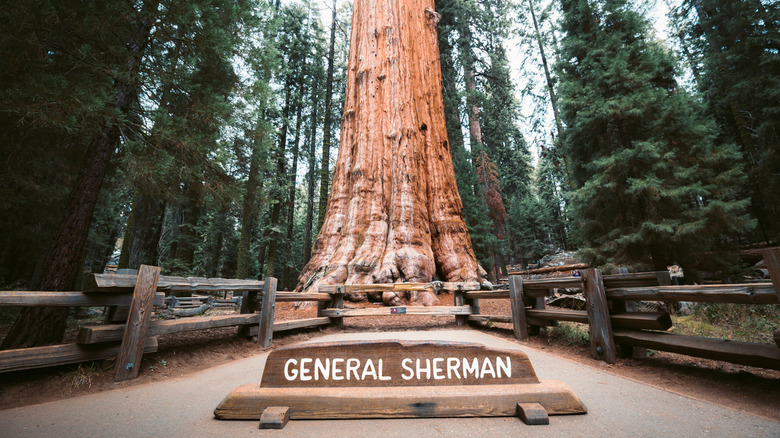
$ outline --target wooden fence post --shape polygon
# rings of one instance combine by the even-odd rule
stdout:
[[[778,294],[778,303],[780,303],[780,248],[774,247],[776,248],[772,248],[761,250],[771,279],[776,293]]]
[[[322,301],[318,302],[318,306],[317,317],[323,317],[324,315],[323,311],[332,308],[343,309],[343,293],[344,289],[341,285],[336,287],[336,292],[330,292],[330,301]],[[330,317],[330,324],[337,327],[343,327],[343,317]]]
[[[616,346],[618,355],[623,358],[628,358],[641,359],[647,357],[647,349],[643,347],[634,346],[627,344],[617,344]],[[613,300],[611,301],[613,313],[635,312],[639,311],[639,303],[636,301]]]
[[[270,347],[272,342],[273,332],[273,325],[275,305],[277,284],[277,279],[273,277],[269,277],[264,280],[264,285],[262,299],[262,303],[258,333],[258,341],[264,347]]]
[[[462,285],[458,285],[457,290],[453,291],[454,305],[457,306],[461,306],[465,305],[464,291]],[[467,324],[468,320],[468,315],[456,315],[456,326],[463,326]]]
[[[545,297],[537,297],[533,299],[533,309],[538,310],[543,310],[546,308]],[[541,331],[542,326],[536,325],[530,325],[528,331],[530,335],[539,335]],[[545,323],[552,326],[553,321],[546,320]]]
[[[257,303],[257,299],[258,291],[243,291],[241,305],[240,310],[240,314],[250,314],[255,312]],[[238,331],[238,336],[250,337],[250,329],[251,325],[240,325]]]
[[[527,320],[525,310],[525,306],[523,298],[522,276],[513,275],[509,277],[509,284],[510,298],[515,336],[519,340],[526,339],[528,336]]]
[[[332,295],[331,307],[338,309],[343,309],[344,288],[343,286],[338,288],[338,291]],[[337,318],[331,318],[331,321],[334,326],[341,328],[344,326],[343,317],[339,317]]]
[[[608,363],[615,363],[617,359],[616,349],[611,324],[603,280],[601,271],[597,269],[587,269],[582,272],[583,291],[586,299],[587,316],[589,325],[591,346],[593,356]]]
[[[160,271],[160,267],[141,265],[139,271],[120,349],[117,359],[115,371],[115,381],[121,381],[136,378],[141,367],[141,361],[153,305],[154,297],[157,287]]]

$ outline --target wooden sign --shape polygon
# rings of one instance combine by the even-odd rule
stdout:
[[[244,385],[235,389],[213,412],[218,419],[259,419],[266,416],[267,424],[260,427],[277,427],[283,423],[273,412],[285,412],[284,418],[301,419],[508,416],[518,415],[522,418],[533,418],[535,423],[544,425],[544,415],[586,413],[586,408],[575,394],[565,385],[556,381],[538,379],[528,358],[523,352],[488,348],[480,344],[452,342],[387,340],[373,342],[359,341],[311,344],[281,348],[269,353],[261,383]]]
[[[361,341],[315,344],[282,348],[271,353],[268,358],[261,383],[261,387],[373,387],[404,386],[441,386],[464,385],[540,383],[526,355],[519,351],[488,349],[481,344],[449,342],[413,342],[392,340],[372,342]]]

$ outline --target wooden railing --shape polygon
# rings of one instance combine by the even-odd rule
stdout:
[[[466,299],[492,298],[510,299],[512,316],[475,314],[469,316],[469,321],[513,323],[516,338],[523,340],[543,326],[553,325],[558,321],[568,321],[589,324],[592,356],[613,364],[619,356],[642,357],[647,348],[759,367],[780,369],[780,332],[772,334],[777,345],[751,343],[665,333],[673,324],[667,312],[639,312],[637,302],[642,301],[726,303],[751,304],[780,304],[780,250],[772,249],[764,252],[772,283],[759,283],[693,286],[670,286],[667,272],[630,274],[602,275],[597,269],[583,270],[582,277],[570,277],[524,281],[518,276],[510,277],[510,290],[466,292]],[[552,293],[551,288],[581,289],[586,299],[586,311],[545,309],[543,297]]]
[[[766,251],[765,256],[773,283],[691,286],[672,286],[667,271],[623,274],[603,275],[596,269],[581,270],[581,276],[523,280],[521,276],[510,276],[509,289],[481,291],[476,283],[446,283],[446,287],[437,286],[454,294],[454,306],[423,307],[419,306],[388,307],[364,309],[343,309],[343,294],[356,292],[413,291],[432,291],[438,287],[434,284],[340,285],[321,286],[319,292],[331,295],[330,305],[321,306],[318,316],[331,318],[339,325],[344,317],[391,315],[422,315],[455,316],[456,324],[492,322],[512,324],[516,339],[524,339],[539,332],[540,327],[555,325],[559,320],[588,324],[592,355],[608,363],[615,363],[618,356],[641,357],[646,347],[654,349],[760,367],[780,369],[780,332],[773,335],[778,346],[664,333],[673,326],[669,312],[638,312],[637,301],[684,301],[713,303],[780,304],[780,250]],[[586,301],[586,310],[547,309],[545,305],[545,297],[552,295],[556,288],[581,289]],[[509,299],[511,315],[491,315],[480,313],[479,299]]]
[[[521,276],[510,276],[509,289],[481,291],[478,283],[419,283],[321,286],[318,293],[276,292],[276,278],[269,278],[263,281],[172,277],[159,276],[159,267],[143,266],[137,275],[100,274],[89,277],[84,291],[73,292],[19,291],[0,292],[0,307],[58,306],[75,307],[107,306],[111,309],[104,324],[81,327],[74,343],[50,346],[0,351],[0,373],[5,372],[117,357],[115,380],[123,380],[137,376],[143,354],[158,351],[157,335],[232,326],[239,326],[239,335],[251,337],[264,347],[270,346],[275,332],[328,325],[343,326],[343,318],[385,315],[430,315],[454,317],[457,325],[487,322],[512,323],[516,338],[523,339],[538,332],[541,327],[555,325],[559,320],[589,324],[592,356],[613,364],[618,356],[641,355],[643,347],[761,367],[780,369],[780,333],[773,334],[777,346],[671,334],[665,333],[673,324],[667,312],[638,312],[636,301],[682,301],[756,304],[780,304],[780,251],[775,249],[764,254],[774,284],[755,283],[734,285],[670,286],[667,272],[605,275],[596,269],[583,270],[580,277],[523,280]],[[151,320],[152,309],[166,307],[166,293],[218,293],[227,291],[241,294],[239,313],[165,320]],[[447,291],[453,293],[454,306],[411,306],[345,309],[343,303],[346,293],[383,291],[428,292]],[[545,297],[552,295],[555,288],[582,289],[586,300],[586,311],[545,308]],[[318,302],[318,317],[289,321],[274,321],[275,302]],[[512,315],[487,315],[480,312],[479,299],[508,299]]]
[[[264,347],[270,347],[273,333],[298,328],[326,325],[331,322],[329,318],[317,318],[292,321],[274,322],[274,302],[279,301],[295,301],[317,299],[330,299],[330,295],[276,292],[276,279],[270,278],[263,281],[173,277],[159,276],[159,267],[142,266],[137,275],[96,274],[86,278],[84,290],[71,292],[19,291],[0,291],[0,307],[62,306],[69,307],[86,307],[105,306],[110,308],[104,324],[81,327],[77,334],[75,343],[0,351],[0,373],[117,357],[115,380],[123,380],[137,376],[143,354],[158,351],[158,335],[233,326],[239,326],[239,334],[252,337]],[[151,320],[153,310],[168,310],[179,301],[199,302],[208,301],[210,297],[177,297],[172,294],[191,293],[222,293],[227,291],[240,295],[235,304],[240,303],[239,313],[222,315],[192,317],[169,320]]]

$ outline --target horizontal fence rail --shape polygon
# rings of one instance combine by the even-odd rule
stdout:
[[[275,332],[305,328],[343,325],[344,318],[407,315],[453,317],[457,325],[490,322],[512,324],[515,335],[520,340],[562,320],[589,325],[592,355],[609,363],[615,362],[618,355],[640,357],[645,348],[654,349],[754,366],[780,369],[780,332],[773,335],[776,345],[738,342],[666,333],[673,325],[668,312],[637,312],[639,301],[727,303],[780,305],[780,249],[763,251],[772,283],[687,286],[671,286],[668,271],[606,275],[595,269],[582,269],[577,276],[542,279],[525,279],[519,276],[510,276],[508,289],[480,290],[479,283],[434,282],[361,285],[322,285],[316,294],[276,291],[277,279],[243,280],[159,276],[159,268],[144,266],[138,275],[97,274],[88,277],[83,291],[54,292],[48,291],[0,291],[0,307],[50,306],[81,307],[104,306],[111,309],[104,324],[81,327],[73,344],[0,351],[0,372],[5,372],[117,357],[116,380],[136,377],[142,355],[158,351],[158,336],[182,332],[237,326],[239,335],[251,337],[264,347],[270,346]],[[371,308],[344,308],[345,293],[395,292],[453,292],[454,306],[406,306]],[[160,320],[150,320],[151,309],[190,309],[194,312],[202,305],[236,307],[239,313]],[[317,302],[317,317],[288,321],[274,321],[275,302]],[[556,289],[580,289],[585,297],[587,310],[546,309],[545,298],[552,295]],[[480,312],[479,299],[509,300],[510,315],[487,315]],[[234,292],[233,299],[215,298],[209,294]]]

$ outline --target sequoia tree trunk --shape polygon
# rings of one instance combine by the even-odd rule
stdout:
[[[314,246],[314,254],[299,278],[298,290],[315,291],[319,284],[358,284],[432,281],[438,272],[440,279],[448,281],[482,281],[486,274],[477,262],[462,214],[462,204],[458,193],[446,131],[436,28],[439,16],[434,10],[433,0],[403,0],[388,2],[356,0],[354,4],[347,87],[342,122],[340,147],[324,224]],[[401,305],[401,297],[386,292],[382,298],[386,304]],[[436,304],[436,297],[428,292],[417,297],[424,305]]]

